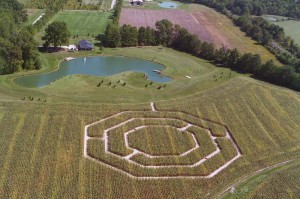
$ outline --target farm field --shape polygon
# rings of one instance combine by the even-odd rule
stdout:
[[[2,128],[0,136],[0,149],[1,153],[0,160],[0,198],[22,198],[67,198],[74,197],[87,198],[91,197],[116,198],[165,198],[169,197],[190,198],[205,197],[214,198],[231,184],[261,168],[291,159],[299,157],[300,125],[300,105],[299,94],[289,90],[268,85],[246,77],[237,77],[217,87],[202,92],[191,97],[183,97],[172,100],[153,101],[157,112],[155,113],[149,103],[120,104],[74,103],[55,103],[13,99],[7,100],[1,97],[0,108],[0,124]],[[196,178],[192,179],[179,178],[173,179],[140,180],[132,178],[117,170],[110,168],[107,164],[115,165],[118,159],[101,164],[84,157],[84,127],[89,124],[114,115],[123,111],[139,111],[152,113],[160,118],[174,117],[179,115],[164,115],[163,112],[183,112],[189,116],[188,121],[192,123],[193,117],[208,119],[227,125],[243,155],[211,179]],[[89,152],[99,154],[99,144],[94,146],[92,141],[89,145]],[[219,159],[225,162],[233,150],[228,149]],[[204,171],[208,171],[209,165],[204,164],[200,168]],[[114,125],[118,120],[112,120],[103,125]],[[168,170],[172,175],[185,170],[177,170]],[[123,132],[133,126],[125,124]],[[99,134],[102,128],[98,127],[93,132]],[[154,172],[156,175],[162,175],[164,171]],[[126,120],[126,116],[121,116],[120,121]],[[297,189],[293,189],[293,193],[297,195]],[[223,149],[226,143],[220,143]],[[205,150],[209,150],[210,146],[206,146]],[[179,127],[186,124],[178,123]],[[112,102],[117,100],[112,97]],[[175,139],[172,143],[178,143]],[[146,164],[145,160],[139,160]],[[134,143],[135,139],[129,141]],[[116,151],[122,149],[117,147]],[[149,160],[147,164],[152,164]],[[149,174],[149,170],[144,171]],[[188,172],[196,172],[192,170]]]
[[[271,59],[276,60],[275,56],[268,51],[263,46],[256,44],[255,41],[248,37],[235,26],[229,18],[207,7],[196,4],[184,5],[187,7],[183,9],[146,10],[144,9],[123,8],[121,14],[120,25],[126,24],[130,24],[137,27],[146,26],[155,27],[155,22],[163,19],[167,19],[186,28],[191,32],[199,36],[202,41],[208,41],[214,43],[218,47],[222,47],[222,45],[229,48],[238,48],[242,53],[248,52],[257,53],[261,55],[264,61]]]

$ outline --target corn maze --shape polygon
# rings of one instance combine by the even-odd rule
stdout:
[[[210,120],[201,118],[184,112],[160,111],[156,110],[155,104],[151,102],[151,111],[126,111],[120,112],[85,126],[84,135],[84,158],[118,171],[132,178],[145,179],[195,178],[211,178],[215,176],[230,165],[243,154],[227,126]]]

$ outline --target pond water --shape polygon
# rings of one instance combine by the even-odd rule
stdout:
[[[164,69],[164,66],[152,62],[133,58],[125,57],[101,56],[96,57],[78,58],[73,60],[61,62],[58,70],[49,73],[41,74],[31,75],[19,77],[15,79],[16,83],[26,87],[41,87],[47,85],[56,80],[66,76],[77,74],[81,74],[97,76],[109,76],[128,71],[132,71],[145,73],[148,77],[149,80],[156,82],[168,82],[172,80],[172,78],[163,76],[153,71],[156,70],[160,71]]]
[[[158,4],[160,7],[167,8],[177,8],[178,6],[178,4],[174,2],[161,2]]]

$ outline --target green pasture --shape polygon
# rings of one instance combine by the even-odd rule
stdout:
[[[299,46],[300,44],[300,21],[292,20],[287,20],[289,21],[284,21],[274,22],[274,24],[278,25],[284,29],[286,35],[291,37]]]
[[[51,21],[62,21],[66,23],[71,34],[71,35],[75,35],[86,36],[89,34],[91,35],[95,35],[104,33],[109,17],[111,14],[108,12],[85,11],[84,11],[61,11],[52,18]]]
[[[279,26],[283,28],[286,35],[291,37],[296,43],[300,45],[300,21],[298,20],[294,20],[287,17],[275,15],[263,15],[263,18],[269,21],[269,22]]]

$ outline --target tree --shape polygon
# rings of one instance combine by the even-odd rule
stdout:
[[[147,45],[145,46],[150,46],[158,44],[157,43],[156,41],[155,30],[148,26],[146,28],[144,27],[140,27],[138,31],[138,44],[142,46]]]
[[[122,47],[126,47],[137,46],[138,42],[138,31],[136,27],[132,27],[131,25],[124,24],[120,30],[121,38]]]
[[[215,48],[213,44],[212,43],[204,42],[203,42],[201,46],[201,49],[200,56],[205,59],[212,60],[214,58]]]
[[[138,45],[142,46],[147,45],[146,42],[147,44],[146,33],[146,28],[144,27],[140,27],[138,31]]]
[[[54,46],[55,47],[60,46],[63,44],[68,44],[70,36],[71,36],[70,33],[67,28],[67,24],[64,22],[63,22],[56,21],[52,23],[48,25],[49,26],[45,29],[46,35],[41,39],[45,41],[44,45],[45,44],[53,44]]]
[[[158,40],[161,45],[166,46],[170,46],[172,44],[173,38],[173,25],[169,20],[163,19],[164,20],[158,21],[155,23],[158,35]]]
[[[105,33],[104,46],[107,47],[115,48],[119,46],[120,46],[121,40],[120,29],[118,25],[116,24],[110,23],[106,28]]]
[[[240,56],[241,56],[239,51],[235,48],[236,49],[231,49],[227,50],[228,54],[225,60],[225,63],[224,64],[229,67],[231,68],[235,68],[237,67]]]
[[[238,61],[237,68],[244,71],[245,72],[254,74],[252,73],[254,73],[259,70],[262,64],[262,61],[260,55],[256,54],[246,53],[242,55]]]

